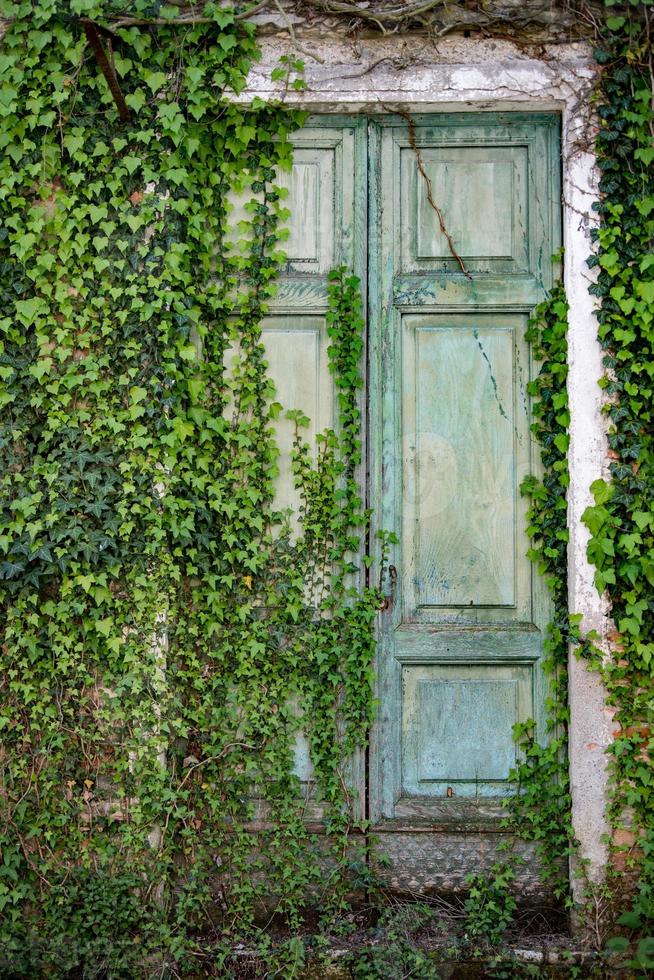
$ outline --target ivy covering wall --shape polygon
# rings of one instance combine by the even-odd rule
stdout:
[[[561,286],[536,312],[532,327],[532,342],[543,368],[531,391],[536,398],[534,431],[542,447],[544,480],[528,480],[522,489],[532,500],[529,532],[534,540],[532,556],[550,583],[556,608],[547,646],[552,677],[550,715],[553,737],[545,748],[534,742],[528,725],[517,734],[526,744],[526,759],[515,774],[524,791],[513,803],[514,814],[528,837],[537,841],[548,873],[557,881],[556,857],[575,853],[565,752],[568,714],[565,668],[569,646],[599,673],[607,688],[607,703],[614,711],[614,739],[610,748],[610,862],[604,887],[586,885],[588,897],[587,918],[603,917],[599,933],[613,922],[625,934],[611,938],[609,948],[625,953],[637,941],[631,965],[646,972],[654,968],[654,784],[651,753],[654,748],[654,493],[652,396],[654,391],[654,56],[651,4],[633,0],[627,7],[608,0],[595,39],[599,73],[595,150],[600,170],[599,228],[595,235],[596,251],[587,264],[597,270],[597,282],[589,287],[598,300],[599,339],[605,353],[603,380],[609,445],[607,477],[592,485],[595,504],[582,515],[591,535],[587,557],[596,568],[595,585],[606,598],[615,627],[603,644],[596,635],[580,635],[581,617],[567,607],[565,493],[567,485],[568,411],[565,391],[567,308]]]
[[[609,599],[615,627],[608,652],[598,652],[593,661],[607,684],[609,704],[615,709],[615,728],[611,754],[612,799],[611,812],[618,870],[626,870],[627,891],[634,878],[639,882],[635,907],[622,918],[624,927],[654,933],[654,782],[651,753],[654,748],[654,421],[652,412],[654,384],[654,43],[651,2],[633,1],[626,7],[607,2],[607,17],[601,29],[596,57],[601,69],[601,99],[598,107],[599,129],[595,146],[601,173],[597,254],[589,263],[598,269],[597,284],[590,288],[599,301],[599,338],[605,353],[606,374],[603,383],[609,427],[609,475],[592,486],[596,504],[583,515],[592,536],[587,554],[596,567],[596,585]],[[654,943],[650,943],[647,968],[654,967]],[[617,893],[625,880],[618,876]]]
[[[297,411],[293,471],[301,505],[293,520],[275,506],[275,420],[282,410],[267,374],[260,327],[283,257],[284,201],[275,174],[290,165],[289,135],[303,117],[281,105],[234,103],[258,52],[247,3],[228,10],[212,2],[181,24],[178,7],[137,0],[129,5],[91,0],[0,3],[11,23],[0,48],[0,481],[0,736],[0,971],[32,977],[70,972],[133,976],[169,969],[183,976],[228,969],[235,944],[247,937],[266,952],[268,934],[254,925],[257,913],[272,908],[293,930],[309,902],[333,918],[360,863],[349,813],[348,763],[372,721],[372,625],[381,593],[364,585],[366,515],[359,496],[362,324],[358,282],[341,268],[332,274],[328,320],[331,365],[340,409],[339,426],[308,447]],[[651,771],[654,481],[651,409],[654,322],[652,53],[649,3],[638,1],[611,10],[601,23],[598,155],[603,174],[597,264],[612,457],[610,479],[596,487],[597,506],[587,512],[600,590],[607,589],[616,620],[615,652],[594,661],[607,680],[619,732],[612,750],[614,822],[629,821],[639,895],[622,926],[647,932],[654,884],[654,833]],[[551,579],[558,614],[551,628],[553,739],[545,750],[529,741],[520,824],[556,859],[572,847],[568,790],[560,758],[565,745],[565,654],[577,631],[565,605],[566,488],[565,297],[559,288],[531,327],[545,364],[533,391],[546,476],[528,484],[534,555]],[[326,834],[315,836],[304,821],[306,802],[291,768],[297,732],[306,734],[315,771],[314,802],[324,809]],[[287,58],[277,72],[283,88],[297,87],[299,64]],[[248,202],[236,229],[230,202],[235,193]],[[91,29],[110,69],[97,58],[85,19],[111,30]],[[292,939],[268,960],[296,955]]]
[[[277,459],[273,422],[281,409],[266,371],[260,324],[280,263],[284,206],[275,175],[290,164],[289,134],[302,117],[277,105],[235,106],[257,50],[252,27],[235,12],[207,3],[202,24],[121,28],[103,42],[131,117],[124,123],[78,17],[115,13],[112,3],[14,3],[13,18],[0,53],[1,428],[1,671],[0,971],[32,976],[81,968],[134,976],[153,958],[187,975],[199,969],[208,949],[215,970],[237,939],[250,933],[263,896],[292,926],[310,893],[327,911],[342,902],[341,866],[356,857],[348,847],[347,761],[371,721],[371,621],[379,601],[377,590],[354,589],[364,520],[355,472],[360,460],[358,388],[362,341],[357,281],[336,269],[330,291],[330,361],[340,405],[339,431],[321,435],[316,455],[304,444],[299,414],[293,467],[301,502],[295,529],[273,501]],[[307,737],[329,833],[319,846],[303,821],[306,802],[291,767],[298,729]],[[245,219],[232,226],[229,193],[245,200]],[[151,3],[129,4],[129,15],[153,16]],[[281,64],[279,76],[293,86],[294,64]]]

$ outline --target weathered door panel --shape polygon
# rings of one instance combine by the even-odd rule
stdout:
[[[328,338],[323,315],[286,314],[267,316],[263,322],[263,338],[268,366],[268,373],[275,385],[277,400],[285,410],[301,409],[310,422],[302,432],[309,445],[315,445],[316,436],[325,429],[334,427],[334,399],[333,384],[328,365]],[[295,489],[291,463],[295,427],[293,422],[282,413],[275,423],[277,445],[279,450],[278,471],[275,483],[275,505],[280,509],[289,509],[293,530],[296,531],[299,496]]]
[[[366,120],[335,116],[313,119],[293,137],[294,154],[292,171],[278,175],[278,183],[288,189],[289,236],[282,245],[287,257],[275,297],[269,304],[269,313],[262,325],[269,373],[276,387],[276,399],[284,408],[276,422],[279,455],[276,485],[276,505],[297,515],[299,500],[291,470],[294,424],[284,416],[287,410],[301,410],[311,421],[302,434],[312,446],[318,433],[337,426],[333,379],[329,369],[326,321],[328,272],[343,263],[366,282],[367,130]],[[313,771],[306,739],[300,736],[295,747],[295,772],[299,776],[307,802],[306,811],[307,821],[320,820],[322,808],[313,802]],[[363,819],[365,800],[365,770],[362,757],[353,758],[349,776],[354,818]]]
[[[554,115],[470,115],[416,116],[413,136],[404,117],[388,117],[371,125],[370,282],[371,497],[380,526],[396,532],[399,540],[390,559],[398,571],[392,602],[381,618],[378,664],[380,711],[371,749],[370,812],[380,844],[394,862],[389,877],[397,887],[417,888],[414,872],[409,872],[412,832],[426,859],[442,862],[438,874],[422,874],[420,887],[444,887],[495,856],[502,797],[512,790],[507,776],[516,759],[513,724],[535,717],[542,737],[545,688],[541,667],[543,632],[549,614],[545,588],[527,559],[525,504],[518,490],[524,476],[538,467],[530,435],[528,384],[532,369],[524,334],[529,313],[551,282],[551,255],[559,245],[558,124]],[[445,833],[462,835],[451,848]],[[489,834],[480,850],[478,834]]]
[[[506,778],[517,757],[511,729],[515,723],[534,716],[542,737],[545,688],[541,667],[543,630],[548,617],[548,597],[526,558],[525,503],[519,493],[520,481],[538,466],[531,442],[528,384],[532,369],[524,335],[528,315],[552,281],[550,257],[559,244],[558,121],[550,114],[415,116],[415,148],[404,117],[313,119],[296,137],[294,171],[280,179],[289,188],[290,234],[285,249],[289,257],[263,328],[271,375],[284,409],[301,408],[311,420],[310,438],[334,422],[335,403],[327,359],[327,272],[342,262],[368,283],[370,353],[368,383],[370,498],[379,527],[395,531],[399,540],[390,559],[398,572],[390,609],[380,616],[378,667],[380,709],[370,751],[369,808],[380,850],[390,855],[389,885],[403,891],[458,887],[470,871],[491,864],[504,835],[500,833],[501,800],[512,789]],[[291,424],[282,417],[277,424],[281,453],[277,503],[294,508],[297,501],[290,474]],[[357,757],[351,766],[355,817],[364,816],[364,759]],[[304,739],[297,740],[296,769],[311,800],[312,770]],[[537,887],[533,868],[525,868],[522,887]],[[319,819],[321,810],[309,802],[307,817]]]
[[[400,566],[403,622],[529,621],[531,617],[531,567],[526,555],[515,548],[516,531],[524,516],[518,490],[519,481],[530,472],[531,460],[526,386],[529,370],[529,354],[523,338],[526,318],[523,314],[473,313],[401,315],[401,404],[402,558]]]

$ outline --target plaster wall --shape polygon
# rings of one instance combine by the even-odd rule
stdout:
[[[438,40],[417,36],[346,39],[342,35],[327,40],[321,32],[293,35],[283,32],[262,38],[262,60],[253,70],[241,99],[248,102],[256,96],[267,99],[280,92],[269,76],[283,53],[304,59],[306,91],[287,94],[287,100],[319,112],[388,112],[398,107],[416,111],[555,110],[562,114],[562,136],[564,275],[569,305],[570,484],[569,497],[569,603],[571,611],[583,614],[583,627],[608,635],[607,604],[597,594],[586,555],[588,534],[579,517],[591,502],[590,484],[602,475],[606,458],[606,442],[598,381],[602,370],[592,298],[587,290],[593,278],[585,262],[592,249],[590,234],[596,220],[591,205],[598,195],[592,150],[593,119],[589,101],[595,69],[589,50],[580,44],[541,45],[527,50],[507,40],[450,37]],[[605,749],[611,740],[611,711],[605,707],[603,688],[597,676],[570,655],[570,763],[574,826],[591,881],[602,880],[607,860],[607,778]],[[573,874],[573,887],[580,900],[583,885]]]

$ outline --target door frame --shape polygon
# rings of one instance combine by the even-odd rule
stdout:
[[[570,427],[568,517],[569,534],[569,608],[582,616],[582,628],[595,630],[605,641],[610,631],[608,605],[594,587],[594,570],[586,556],[587,532],[580,515],[592,502],[590,483],[601,477],[607,456],[606,426],[598,382],[603,373],[601,348],[597,338],[596,302],[587,290],[597,272],[588,269],[587,259],[594,249],[591,232],[598,227],[599,217],[592,207],[598,196],[599,174],[592,148],[593,109],[591,97],[598,69],[589,46],[565,45],[551,51],[547,61],[528,57],[509,42],[457,36],[438,40],[417,36],[411,38],[411,64],[405,64],[402,46],[406,39],[389,37],[369,38],[355,46],[349,37],[312,35],[303,42],[319,59],[306,58],[305,91],[285,93],[288,104],[315,114],[375,114],[396,107],[419,112],[541,110],[562,113],[562,155],[564,274],[568,304],[568,342]],[[611,712],[606,706],[605,691],[598,676],[571,653],[569,668],[569,747],[573,826],[580,845],[579,855],[591,880],[602,881],[608,854],[606,810],[608,779],[605,750],[612,740]],[[282,54],[297,56],[293,38],[282,32],[260,37],[261,58],[236,100],[247,104],[256,98],[279,100],[282,90],[270,77]],[[581,901],[582,877],[572,875],[573,892]]]

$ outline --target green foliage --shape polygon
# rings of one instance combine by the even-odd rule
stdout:
[[[654,968],[654,937],[646,937],[638,940],[633,957],[626,964],[633,969],[638,971],[637,976],[651,976],[651,972]],[[606,945],[606,951],[610,954],[628,955],[630,948],[630,940],[625,936],[616,936],[609,939]]]
[[[593,484],[594,505],[582,516],[591,533],[587,556],[595,564],[597,588],[608,595],[616,628],[611,655],[594,661],[604,677],[615,714],[616,736],[611,746],[613,787],[612,820],[618,827],[628,815],[637,842],[626,857],[628,871],[637,871],[639,886],[634,910],[646,935],[654,915],[654,782],[651,771],[654,661],[654,538],[652,508],[654,493],[654,430],[652,424],[654,359],[654,111],[652,103],[652,58],[651,7],[646,1],[620,5],[606,2],[610,9],[596,55],[602,67],[602,96],[598,111],[600,125],[596,146],[601,173],[597,253],[590,262],[597,270],[597,283],[591,289],[599,301],[600,340],[604,349],[606,408],[609,423],[610,479]]]
[[[500,944],[507,929],[511,925],[517,906],[513,891],[515,879],[515,869],[508,863],[497,863],[490,868],[488,873],[480,873],[469,875],[467,881],[470,890],[463,906],[467,916],[465,928],[466,937],[480,938],[495,946]]]
[[[567,858],[575,845],[570,814],[571,803],[567,759],[567,733],[568,711],[567,664],[569,644],[578,642],[578,620],[568,612],[567,583],[567,490],[569,479],[567,458],[569,416],[567,388],[567,320],[568,306],[562,284],[557,283],[545,301],[535,309],[526,334],[539,367],[539,373],[529,386],[533,416],[532,430],[540,446],[542,477],[530,476],[522,483],[521,492],[529,498],[528,533],[531,541],[530,556],[547,582],[552,599],[553,613],[546,635],[544,668],[549,680],[547,738],[538,742],[533,719],[515,726],[514,734],[522,749],[520,760],[510,775],[516,784],[516,794],[507,800],[512,824],[520,835],[535,842],[544,878],[550,882],[557,897],[568,900]]]
[[[527,980],[534,977],[542,980],[549,975],[553,975],[546,969],[536,964],[526,964],[515,959],[499,956],[490,961],[484,972],[484,977],[490,980]],[[576,980],[581,975],[577,967],[571,966],[566,974],[566,980]]]
[[[280,411],[268,376],[260,328],[281,262],[286,213],[275,175],[290,165],[289,134],[303,119],[278,104],[239,105],[234,101],[257,54],[252,28],[237,11],[206,2],[201,23],[177,25],[175,9],[142,0],[128,4],[46,0],[3,6],[13,19],[0,53],[2,141],[0,168],[0,539],[2,795],[0,801],[0,972],[16,975],[150,975],[149,970],[195,976],[224,964],[236,939],[259,937],[254,918],[265,900],[294,928],[310,895],[331,910],[345,901],[344,867],[351,860],[348,764],[355,746],[363,746],[371,718],[372,622],[380,600],[378,590],[361,587],[366,519],[354,479],[360,462],[359,362],[362,348],[358,282],[340,269],[330,286],[330,361],[339,398],[339,429],[322,434],[316,454],[302,439],[299,416],[293,463],[299,507],[294,521],[274,503],[278,456],[273,425]],[[104,76],[86,43],[79,14],[108,22],[114,29],[111,56],[132,120],[122,123]],[[323,807],[329,834],[320,841],[306,829],[304,791],[292,769],[299,732],[307,737],[314,769],[312,803]],[[122,15],[166,23],[116,26]],[[288,80],[301,68],[295,61],[281,67]],[[298,960],[292,943],[279,955]]]
[[[433,910],[421,903],[408,903],[398,908],[384,910],[374,930],[376,941],[346,958],[352,977],[356,980],[387,980],[391,977],[410,977],[416,980],[439,980],[440,976],[435,963],[435,958],[422,950],[416,944],[416,935],[435,918]]]
[[[304,416],[286,405],[296,430],[292,464],[300,507],[292,517],[275,506],[277,401],[267,373],[260,325],[282,263],[285,211],[275,175],[291,163],[290,133],[303,119],[277,103],[240,106],[235,100],[258,53],[246,5],[198,4],[198,21],[179,25],[177,8],[149,0],[4,0],[0,14],[13,20],[0,50],[0,582],[1,623],[0,972],[17,976],[225,972],[236,940],[254,940],[273,970],[300,969],[306,952],[297,938],[274,950],[254,919],[266,903],[293,929],[310,897],[331,914],[346,902],[345,870],[358,864],[350,842],[348,764],[371,723],[372,624],[381,595],[362,586],[368,516],[360,501],[362,324],[358,282],[343,269],[334,270],[329,289],[330,364],[338,397],[339,424],[310,447],[302,437]],[[629,807],[638,833],[639,892],[630,928],[641,934],[633,965],[651,967],[648,921],[653,917],[654,835],[651,765],[654,601],[652,379],[654,375],[654,205],[649,3],[639,0],[624,6],[610,1],[597,60],[603,66],[597,147],[602,173],[597,283],[612,457],[610,482],[595,485],[595,505],[586,512],[598,588],[609,593],[619,635],[612,658],[600,662],[621,731],[613,746],[614,821]],[[538,843],[561,895],[564,887],[551,856],[566,857],[572,844],[566,768],[566,656],[579,628],[566,609],[565,510],[567,435],[565,297],[558,286],[529,327],[543,369],[531,387],[545,475],[526,481],[532,554],[551,585],[555,613],[546,644],[551,687],[549,740],[537,745],[531,723],[516,732],[523,745],[513,817],[520,831]],[[489,879],[473,878],[468,927],[496,942],[513,914],[510,871],[500,865]],[[391,968],[431,978],[434,965],[413,946],[409,928],[388,922],[393,962],[369,949],[356,976],[386,976]],[[108,53],[132,119],[121,123],[113,94],[87,43],[80,17],[94,18],[115,32]],[[302,788],[292,770],[298,734],[306,736],[314,769],[311,802],[324,808],[327,834],[319,839],[307,829]],[[276,73],[281,95],[302,88],[302,62],[286,57]]]
[[[537,397],[534,429],[541,443],[544,478],[527,480],[522,490],[531,497],[530,532],[535,544],[531,554],[549,581],[556,610],[547,641],[548,663],[552,678],[550,712],[552,736],[546,746],[536,744],[530,723],[517,731],[526,753],[515,774],[522,792],[511,803],[520,831],[538,842],[547,870],[556,882],[556,859],[565,856],[574,845],[569,813],[568,773],[561,763],[566,748],[567,700],[565,673],[568,646],[571,642],[603,674],[619,732],[611,747],[613,780],[612,820],[619,827],[626,816],[633,825],[635,845],[626,857],[628,869],[637,870],[638,890],[634,911],[641,936],[648,933],[647,921],[654,917],[654,798],[652,794],[651,760],[654,707],[652,696],[654,605],[654,540],[650,523],[654,485],[651,382],[654,375],[654,167],[654,112],[652,106],[651,22],[648,3],[637,0],[626,6],[607,0],[608,14],[601,26],[596,59],[602,67],[598,103],[600,126],[595,145],[601,172],[597,253],[589,262],[599,274],[590,291],[600,299],[599,336],[605,351],[606,411],[610,421],[610,481],[598,480],[592,487],[595,503],[582,516],[591,533],[587,556],[596,568],[596,586],[608,596],[617,628],[611,657],[599,656],[590,636],[580,643],[577,618],[567,614],[565,497],[568,411],[565,389],[565,297],[560,287],[536,313],[532,338],[544,366],[531,394]]]

